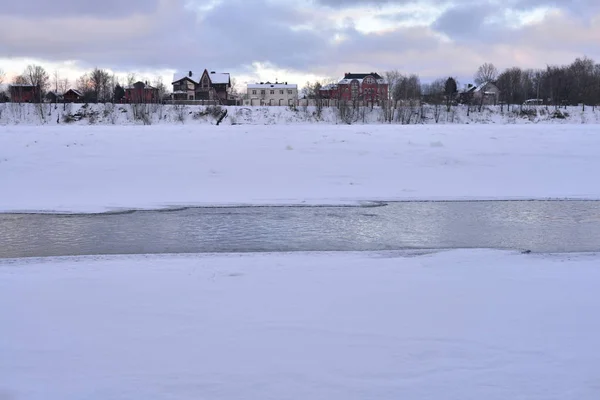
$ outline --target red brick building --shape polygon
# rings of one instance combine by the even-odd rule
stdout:
[[[31,103],[42,102],[40,87],[38,85],[22,84],[12,84],[9,89],[11,101],[17,103]]]
[[[159,96],[159,92],[158,88],[151,86],[144,82],[138,81],[132,85],[125,88],[125,102],[130,103],[157,103],[160,101]]]
[[[388,93],[388,85],[384,78],[376,73],[372,72],[370,73],[346,73],[343,78],[336,84],[327,85],[320,89],[320,98],[347,101],[359,101],[377,104],[382,101],[387,99]]]

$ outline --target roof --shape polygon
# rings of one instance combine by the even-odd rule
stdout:
[[[135,89],[137,84],[139,87],[140,85],[138,84],[142,84],[141,88],[145,90],[147,90],[158,89],[150,85],[140,81],[137,82],[136,82],[132,85],[127,86],[123,89]]]
[[[209,74],[210,79],[213,85],[214,84],[229,84],[230,82],[230,74],[228,73],[219,73],[212,71]]]
[[[366,78],[367,76],[371,76],[378,80],[383,79],[378,73],[372,72],[370,73],[347,73],[344,75],[344,79],[349,79],[351,80],[358,79],[360,80]]]
[[[474,92],[480,92],[488,87],[488,85],[492,85],[495,86],[493,82],[491,81],[486,81],[474,89]]]
[[[385,79],[375,72],[369,73],[346,73],[343,78],[338,82],[341,84],[348,84],[355,80],[362,84],[363,80],[368,77],[372,77],[376,80],[378,84],[384,84],[386,83]]]
[[[249,84],[247,85],[248,89],[272,89],[270,88],[277,89],[297,89],[297,84],[277,83],[263,82],[265,83],[261,83]]]
[[[40,85],[24,84],[11,84],[10,87],[31,87],[31,88],[39,86]]]
[[[177,72],[173,75],[172,84],[176,83],[182,80],[186,79],[196,84],[200,81],[197,81],[199,80],[202,75],[202,73],[196,73],[192,71],[192,77],[189,76],[190,71],[184,73],[182,72]],[[198,80],[194,79],[196,76]]]
[[[74,93],[78,96],[83,97],[83,93],[76,89],[70,89],[66,91],[65,94],[69,92],[73,92]]]

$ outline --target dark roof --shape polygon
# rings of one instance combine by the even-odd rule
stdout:
[[[83,97],[83,95],[79,90],[75,89],[70,89],[65,92],[65,94],[66,94],[70,92],[71,92],[80,97]]]
[[[184,76],[172,82],[172,84],[175,84],[185,80],[187,80],[195,84],[197,84],[199,83],[190,77],[188,76]]]
[[[375,73],[371,72],[373,73],[347,73],[344,75],[344,79],[363,79],[367,77],[368,76],[372,76],[376,79],[383,79],[379,74]]]

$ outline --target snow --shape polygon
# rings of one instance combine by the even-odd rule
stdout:
[[[597,317],[600,254],[531,255],[483,250],[463,250],[419,255],[415,253],[356,253],[98,257],[0,261],[0,397],[8,399],[123,399],[313,399],[344,400],[360,399],[533,400],[594,400],[600,398],[600,321]]]
[[[224,73],[210,72],[209,76],[212,83],[213,84],[229,84],[230,82],[230,74],[228,73]]]
[[[237,125],[67,126],[0,126],[0,211],[20,211],[100,212],[110,210],[222,204],[346,204],[367,201],[415,200],[535,199],[558,198],[600,199],[600,187],[589,174],[600,169],[598,126],[590,125],[337,125]]]

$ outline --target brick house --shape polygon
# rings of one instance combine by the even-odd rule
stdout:
[[[190,70],[186,76],[175,75],[172,83],[173,87],[173,100],[206,100],[215,101],[221,104],[227,104],[228,100],[228,89],[231,88],[231,81],[229,73],[218,73],[214,71],[209,72],[205,69],[202,74],[195,74]]]
[[[159,92],[158,88],[153,87],[145,82],[138,81],[132,85],[125,87],[125,103],[158,103],[160,99],[159,98]]]
[[[346,101],[359,101],[376,104],[387,99],[389,86],[385,79],[375,72],[369,73],[346,73],[343,78],[336,84],[326,85],[320,89],[320,97],[326,99],[332,99]]]
[[[39,85],[23,84],[12,84],[9,88],[10,97],[12,102],[19,103],[34,103],[41,102],[41,91]]]

